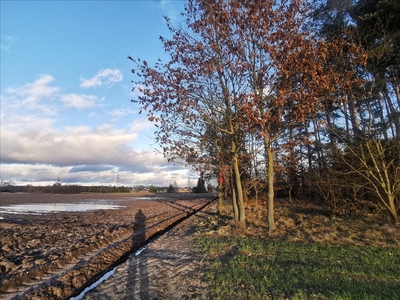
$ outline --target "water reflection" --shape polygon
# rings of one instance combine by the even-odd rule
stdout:
[[[163,197],[159,197],[155,196],[156,197],[150,196],[145,196],[141,197],[134,197],[133,200],[157,200],[164,199]]]
[[[106,209],[116,209],[126,207],[124,206],[107,204],[89,203],[53,203],[47,204],[27,204],[4,206],[0,206],[0,213],[4,213],[17,214],[15,213],[24,214],[44,213],[51,212],[80,212],[97,210]]]

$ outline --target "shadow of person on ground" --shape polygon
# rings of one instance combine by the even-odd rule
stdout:
[[[149,299],[149,283],[148,272],[147,259],[140,257],[139,252],[140,251],[136,251],[135,254],[132,254],[130,260],[126,285],[126,292],[124,300],[139,299]],[[143,245],[146,239],[146,217],[144,213],[139,209],[135,216],[134,225],[134,232],[132,244],[132,250],[136,250],[138,246]]]

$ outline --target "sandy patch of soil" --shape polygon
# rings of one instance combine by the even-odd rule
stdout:
[[[139,201],[134,199],[141,195],[131,194],[118,194],[49,195],[15,194],[1,194],[1,205],[32,203],[84,203],[90,201],[107,200],[107,203],[124,206],[124,208],[113,210],[102,210],[87,212],[70,212],[48,213],[39,215],[17,214],[2,214],[0,221],[0,299],[64,299],[81,289],[89,282],[102,275],[104,271],[118,264],[155,234],[194,212],[210,202],[211,198],[191,194],[178,193],[174,194],[152,194],[153,199]]]

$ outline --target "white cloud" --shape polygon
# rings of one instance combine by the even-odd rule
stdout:
[[[126,116],[131,115],[137,114],[137,111],[135,110],[129,109],[122,107],[123,108],[114,109],[110,112],[108,113],[113,117],[112,121],[114,122]]]
[[[74,136],[85,135],[90,133],[90,128],[91,127],[82,125],[83,126],[66,127],[65,131],[67,135]]]
[[[131,125],[131,131],[136,132],[144,131],[151,128],[155,128],[154,123],[150,122],[147,118],[142,118],[135,120]]]
[[[73,107],[78,109],[91,108],[101,105],[100,104],[99,102],[104,100],[104,97],[99,100],[97,96],[92,95],[76,94],[72,93],[72,94],[61,95],[60,98],[63,103],[68,107]]]
[[[152,184],[158,186],[167,186],[174,181],[177,181],[178,185],[182,187],[188,185],[188,170],[163,171],[156,173],[150,168],[145,173],[134,172],[108,165],[79,165],[75,167],[67,166],[59,166],[47,164],[34,164],[30,165],[24,164],[10,164],[2,166],[2,180],[11,181],[15,184],[20,185],[25,185],[29,184],[46,186],[54,184],[59,179],[62,184],[99,185],[116,185],[117,181],[117,175],[119,170],[119,184],[125,186],[148,185]],[[192,186],[197,179],[197,175],[193,175]]]
[[[107,123],[94,129],[84,126],[68,127],[62,131],[47,127],[39,129],[34,126],[18,132],[13,131],[7,126],[3,128],[1,137],[2,147],[1,155],[2,165],[2,179],[11,180],[19,184],[37,183],[46,184],[52,184],[59,175],[62,182],[82,184],[115,184],[115,174],[112,170],[116,168],[120,170],[120,184],[130,185],[141,184],[152,184],[163,185],[170,181],[177,174],[188,172],[182,166],[169,164],[161,153],[155,153],[149,149],[140,151],[128,145],[137,139],[137,133],[117,129]],[[183,184],[188,180],[183,180]]]
[[[6,110],[8,115],[13,115],[18,116],[22,113],[35,114],[43,114],[47,116],[57,115],[61,105],[56,104],[60,99],[65,106],[80,109],[98,107],[105,98],[99,98],[93,95],[77,94],[73,93],[69,94],[60,94],[61,89],[59,87],[50,85],[56,80],[49,74],[43,74],[36,81],[19,86],[14,86],[6,88],[3,95],[1,96],[2,108],[2,118]]]
[[[7,35],[3,35],[2,33],[1,37],[0,48],[2,50],[8,51],[6,52],[11,52],[11,49],[14,44],[19,41],[19,39],[15,37]]]
[[[22,86],[16,87],[10,87],[5,89],[5,93],[14,95],[22,99],[22,97],[25,105],[30,103],[35,104],[42,98],[49,97],[55,95],[59,90],[59,88],[50,86],[48,85],[55,80],[52,76],[48,74],[43,74],[45,75],[40,75],[39,79],[35,80],[33,83],[29,83]]]
[[[68,172],[69,168],[67,167],[55,167],[50,165],[44,164],[34,164],[30,165],[24,164],[7,164],[2,166],[2,179],[10,180],[11,181],[18,185],[24,185],[28,184],[43,185],[51,184],[55,183],[59,174],[63,174]]]
[[[105,86],[109,86],[122,81],[123,80],[123,76],[120,70],[116,69],[107,68],[107,69],[100,70],[96,75],[89,79],[86,79],[82,77],[80,78],[81,84],[80,86],[83,88],[88,88]]]
[[[12,132],[17,135],[19,134],[26,135],[35,135],[39,132],[43,130],[52,131],[52,127],[54,122],[54,120],[50,118],[45,118],[33,115],[12,115],[7,118],[2,118],[3,120],[1,130],[2,135],[6,131]]]
[[[25,85],[9,87],[5,89],[1,96],[1,132],[0,137],[1,179],[13,181],[17,184],[53,184],[59,175],[62,182],[91,185],[92,184],[115,184],[115,169],[120,170],[120,184],[130,185],[139,184],[151,184],[162,185],[174,178],[175,174],[183,171],[182,166],[169,164],[162,154],[153,152],[146,143],[145,131],[154,125],[145,118],[137,119],[120,129],[113,125],[113,120],[103,120],[103,124],[91,125],[88,120],[75,119],[72,114],[73,123],[80,122],[81,126],[65,126],[57,128],[56,125],[68,121],[69,115],[61,115],[63,106],[81,109],[103,105],[103,99],[92,95],[62,94],[60,88],[52,84],[56,80],[50,75],[40,75],[38,79]],[[109,113],[110,119],[132,115],[136,112],[128,108],[116,108]],[[104,116],[100,110],[87,115],[101,121]]]
[[[8,126],[3,127],[1,139],[2,143],[2,149],[1,154],[3,162],[18,163],[45,163],[59,165],[98,164],[118,164],[129,163],[129,159],[134,160],[130,152],[134,150],[126,145],[136,139],[137,134],[116,129],[106,125],[96,128],[92,130],[86,126],[68,127],[63,131],[53,129],[48,127],[42,128],[36,128],[32,123],[32,126],[18,132],[10,130]]]
[[[15,86],[6,88],[1,98],[2,106],[3,110],[6,106],[8,113],[21,113],[21,110],[34,110],[39,111],[46,115],[53,115],[57,113],[57,107],[51,103],[58,97],[60,89],[57,87],[49,85],[55,80],[51,75],[46,74],[42,75],[36,81],[20,86]]]

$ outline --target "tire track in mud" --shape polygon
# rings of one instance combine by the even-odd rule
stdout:
[[[213,201],[209,199],[198,199],[189,201],[156,201],[160,204],[168,206],[170,210],[146,216],[141,209],[136,213],[133,228],[116,228],[116,234],[109,233],[108,237],[98,240],[86,247],[79,248],[72,252],[62,253],[56,260],[22,274],[2,283],[0,290],[0,299],[10,299],[14,300],[25,299],[67,299],[72,296],[77,295],[107,272],[126,260],[130,254],[137,250],[151,239],[164,233]]]

